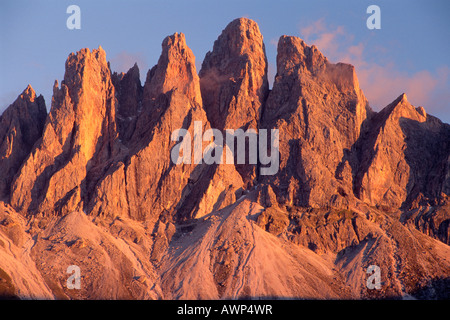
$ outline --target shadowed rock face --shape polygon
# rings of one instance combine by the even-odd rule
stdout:
[[[205,57],[198,76],[195,66],[195,58],[182,32],[164,38],[158,63],[148,71],[145,83],[141,84],[137,64],[123,74],[111,73],[103,48],[81,50],[68,56],[63,82],[54,84],[51,108],[47,116],[44,100],[29,86],[0,117],[0,260],[0,291],[11,297],[29,298],[126,299],[195,299],[261,297],[298,298],[448,298],[448,280],[450,276],[450,212],[448,198],[450,190],[450,126],[427,114],[423,108],[411,106],[404,93],[380,112],[372,111],[361,89],[353,65],[332,63],[314,46],[309,46],[298,37],[281,36],[278,43],[277,72],[272,90],[268,89],[267,64],[262,34],[254,21],[243,18],[233,21],[225,28]],[[262,164],[208,164],[194,161],[195,143],[202,153],[212,141],[203,141],[196,128],[203,133],[208,129],[279,130],[279,170],[272,176],[259,175]],[[182,140],[173,141],[172,133],[182,128],[191,136],[191,163],[175,164],[171,159],[171,152]],[[83,271],[82,290],[68,290],[66,268],[75,263]],[[380,266],[382,286],[379,290],[367,289],[367,268],[371,265]]]
[[[113,83],[116,89],[118,102],[118,106],[116,118],[119,134],[119,138],[123,144],[127,145],[136,127],[137,116],[142,110],[142,98],[143,90],[140,79],[139,67],[135,64],[127,73],[122,73],[120,74],[114,73],[112,77]]]
[[[10,187],[14,176],[19,169],[23,161],[29,154],[34,144],[41,136],[47,114],[44,98],[42,96],[36,97],[36,93],[29,84],[26,89],[19,96],[14,103],[9,106],[3,113],[0,118],[0,181],[0,198],[8,197],[10,191]]]

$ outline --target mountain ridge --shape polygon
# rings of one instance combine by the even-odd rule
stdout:
[[[176,33],[163,39],[159,62],[148,71],[145,83],[141,85],[137,63],[123,74],[112,73],[104,49],[83,49],[68,56],[63,82],[54,84],[51,110],[44,119],[45,103],[29,85],[22,94],[1,116],[0,125],[2,180],[7,187],[1,190],[0,251],[9,264],[1,265],[11,295],[23,298],[34,297],[82,299],[206,299],[255,297],[306,298],[444,298],[448,294],[450,227],[450,126],[427,114],[424,108],[411,106],[404,93],[379,112],[373,111],[359,86],[355,68],[349,64],[331,63],[314,45],[309,46],[298,37],[281,36],[278,43],[277,72],[272,90],[268,85],[265,47],[258,25],[250,19],[241,18],[233,21],[223,30],[197,73],[194,55],[187,45],[184,34]],[[279,130],[280,169],[272,176],[258,175],[262,164],[173,164],[170,153],[177,143],[170,138],[175,129],[183,129],[195,136],[194,121],[202,121],[202,133],[209,129]],[[81,266],[84,284],[81,290],[69,290],[65,284],[65,268],[73,264]],[[382,269],[382,289],[373,291],[366,287],[366,268],[375,264]],[[11,139],[18,129],[39,124],[29,139]],[[34,278],[32,286],[13,270],[15,265],[28,267],[27,279]],[[200,141],[200,148],[203,152],[211,141]],[[20,115],[24,105],[30,110],[28,117]]]

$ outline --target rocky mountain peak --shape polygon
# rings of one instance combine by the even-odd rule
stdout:
[[[256,128],[260,117],[262,104],[268,92],[267,67],[267,61],[263,39],[258,26],[253,20],[241,18],[233,21],[224,29],[214,44],[213,50],[207,53],[204,59],[200,73],[202,95],[206,112],[211,123],[214,127],[222,129],[226,126],[232,128],[238,128],[246,126]]]
[[[118,105],[116,117],[120,140],[125,143],[130,139],[134,131],[136,125],[137,117],[142,108],[141,108],[143,88],[141,84],[139,67],[136,62],[127,72],[118,74],[115,71],[112,76],[112,80],[117,94]]]
[[[277,75],[288,75],[299,70],[303,72],[307,71],[308,72],[315,75],[327,65],[328,61],[324,55],[313,45],[309,46],[301,39],[297,37],[284,35],[279,38],[277,50]]]
[[[220,130],[229,129],[258,129],[264,103],[269,91],[267,75],[267,60],[263,38],[256,22],[245,18],[240,18],[229,23],[214,43],[213,49],[205,55],[199,75],[204,108],[211,126]],[[254,183],[257,168],[253,165],[236,165],[236,168],[241,175],[246,185]]]
[[[25,161],[12,184],[11,203],[20,211],[36,210],[58,212],[62,213],[75,208],[80,208],[82,193],[80,189],[80,185],[86,174],[92,167],[112,156],[116,149],[115,144],[116,136],[115,109],[116,103],[115,90],[111,80],[111,74],[104,50],[100,46],[97,50],[82,49],[75,54],[71,53],[67,58],[64,79],[61,83],[61,88],[58,88],[58,82],[55,82],[51,108],[42,135],[42,139],[34,146],[33,151]]]
[[[125,78],[123,77],[127,77],[131,79],[136,82],[139,80],[139,84],[140,82],[140,72],[137,63],[135,63],[126,73],[124,72],[119,73],[115,72],[113,74],[113,81],[117,86],[117,82],[121,81]]]
[[[0,118],[0,198],[7,197],[9,194],[12,180],[23,161],[28,155],[34,144],[41,136],[47,114],[44,98],[41,95],[36,98],[36,93],[30,84],[26,88],[18,97],[3,113]]]
[[[450,151],[448,140],[450,136],[450,126],[427,114],[422,107],[413,107],[404,93],[396,99],[373,117],[369,131],[362,143],[364,145],[361,166],[362,170],[357,175],[357,188],[360,198],[366,202],[383,206],[408,208],[420,202],[430,204],[434,204],[442,199],[441,190],[445,189],[446,179],[446,173]]]
[[[214,44],[213,50],[217,56],[220,52],[223,59],[232,59],[246,54],[253,55],[260,55],[263,44],[263,37],[256,22],[250,19],[244,18],[238,18],[229,23],[223,31],[222,33]]]
[[[80,80],[82,76],[86,74],[89,75],[89,71],[92,69],[96,70],[109,69],[108,63],[106,59],[106,53],[100,45],[98,49],[93,49],[92,51],[88,48],[84,48],[80,50],[75,53],[72,52],[68,57],[65,64],[65,71],[64,80],[67,85],[75,80]],[[78,75],[78,77],[74,77],[74,75]]]
[[[78,51],[75,54],[74,52],[70,53],[66,62],[66,66],[71,64],[75,61],[82,61],[85,59],[95,59],[100,62],[103,63],[107,64],[106,57],[106,53],[103,48],[99,45],[100,46],[96,49],[92,49],[92,51],[88,48],[83,48]]]
[[[278,44],[277,59],[277,75],[284,76],[300,73],[316,77],[316,81],[327,81],[333,83],[341,92],[352,91],[360,95],[360,99],[364,100],[355,71],[354,66],[344,63],[331,63],[319,50],[315,45],[308,46],[303,40],[297,37],[284,35],[280,37]]]
[[[127,72],[126,74],[131,78],[135,80],[137,82],[138,79],[140,79],[140,73],[139,68],[136,62]],[[140,83],[140,80],[139,81]]]
[[[176,48],[176,52],[180,52],[187,48],[187,46],[185,36],[183,33],[179,33],[177,32],[172,35],[168,36],[163,40],[162,45],[163,53],[165,53],[172,49],[172,48]]]
[[[378,118],[384,120],[383,125],[398,125],[398,122],[401,118],[413,120],[420,122],[426,121],[427,115],[423,107],[415,107],[409,102],[405,93],[403,93],[391,103],[382,110],[380,112]]]
[[[20,96],[21,99],[31,102],[35,102],[34,101],[36,97],[36,94],[34,90],[30,84],[28,84],[26,88],[22,93]]]
[[[359,86],[353,66],[342,63],[333,64],[314,46],[308,46],[301,38],[290,36],[281,36],[278,43],[277,62],[277,75],[272,89],[265,104],[262,128],[279,128],[280,148],[280,170],[276,179],[266,178],[273,181],[271,185],[278,199],[282,202],[311,206],[321,206],[333,203],[339,206],[350,201],[348,196],[351,192],[351,172],[348,152],[359,138],[362,123],[367,117],[368,102]],[[334,179],[337,175],[341,179]]]
[[[144,88],[144,100],[151,100],[156,98],[161,94],[167,93],[171,90],[176,89],[185,94],[201,105],[201,97],[198,77],[195,65],[195,58],[191,50],[186,43],[185,37],[183,33],[176,33],[165,38],[162,43],[162,52],[157,65],[151,69],[147,75],[147,79]]]
[[[106,53],[100,45],[99,48],[91,51],[87,48],[82,49],[75,54],[71,53],[66,62],[66,68],[64,78],[61,89],[64,91],[63,86],[67,87],[67,91],[71,99],[72,105],[72,110],[75,120],[75,134],[74,146],[79,145],[81,151],[87,160],[92,158],[96,152],[98,139],[114,139],[115,133],[115,108],[116,102],[115,93],[115,89],[112,82],[109,64],[106,59]],[[55,101],[54,107],[58,108],[64,103]]]

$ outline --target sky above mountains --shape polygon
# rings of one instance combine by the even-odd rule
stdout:
[[[291,35],[300,37],[309,45],[314,44],[333,62],[346,62],[355,65],[360,85],[374,110],[380,110],[404,92],[413,105],[422,106],[430,113],[449,123],[450,91],[450,63],[448,57],[450,50],[450,21],[448,17],[450,2],[446,1],[304,1],[300,0],[280,1],[203,1],[197,0],[185,1],[165,0],[153,1],[133,0],[129,1],[107,0],[87,1],[78,0],[14,1],[9,0],[0,2],[0,113],[30,84],[38,94],[43,94],[50,109],[53,82],[63,78],[65,61],[70,53],[85,47],[93,49],[101,45],[105,50],[113,71],[126,72],[137,61],[143,81],[149,68],[157,63],[161,50],[161,42],[168,35],[178,32],[185,33],[187,43],[196,57],[197,72],[200,70],[202,60],[226,25],[234,19],[240,17],[246,17],[257,21],[264,38],[269,65],[269,81],[271,84],[276,73],[276,47],[280,35]],[[81,30],[69,30],[65,24],[70,14],[66,13],[67,6],[77,4],[81,10]],[[369,30],[365,24],[370,15],[366,13],[367,7],[374,4],[381,8],[381,30]]]

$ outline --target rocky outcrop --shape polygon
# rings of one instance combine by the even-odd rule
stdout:
[[[94,195],[90,200],[88,211],[95,215],[100,214],[127,217],[143,221],[148,220],[156,221],[162,213],[172,212],[177,205],[184,187],[187,183],[195,164],[176,165],[171,160],[171,151],[178,141],[171,141],[172,132],[178,129],[186,129],[193,138],[195,121],[202,122],[202,131],[209,126],[202,104],[199,81],[195,68],[195,59],[191,50],[187,47],[184,35],[177,33],[166,38],[162,44],[162,53],[157,65],[149,71],[143,91],[142,105],[143,109],[138,115],[136,126],[127,148],[123,150],[122,155],[116,163],[112,164],[95,188]]]
[[[268,97],[265,107],[261,127],[279,130],[279,143],[280,165],[278,174],[261,180],[271,185],[280,203],[303,206],[321,207],[331,205],[339,207],[348,205],[352,200],[352,160],[349,155],[360,134],[360,129],[367,116],[368,104],[359,86],[353,66],[341,63],[335,64],[330,63],[315,46],[309,46],[297,37],[282,36],[278,41],[277,72],[273,88]]]
[[[267,61],[263,39],[258,26],[253,20],[241,18],[233,21],[225,28],[214,44],[213,50],[207,53],[204,59],[200,73],[201,88],[205,109],[213,127],[220,129],[257,128],[261,113],[261,109],[268,92]]]
[[[427,114],[422,107],[415,108],[408,101],[405,93],[380,112],[373,118],[370,128],[361,140],[361,149],[362,158],[358,175],[355,181],[355,188],[357,196],[365,202],[375,205],[396,208],[403,206],[409,208],[422,204],[438,205],[448,191],[447,183],[448,159],[450,152],[450,126]]]
[[[116,149],[115,142],[117,137],[115,121],[115,107],[116,103],[114,87],[111,81],[111,75],[104,50],[100,47],[96,50],[83,49],[75,54],[70,54],[66,63],[66,71],[60,89],[56,81],[53,91],[52,106],[44,127],[42,138],[35,146],[21,168],[12,185],[11,196],[11,205],[22,214],[34,211],[47,212],[51,214],[58,212],[62,214],[73,210],[82,208],[82,195],[87,183],[88,171],[97,165],[103,163],[113,156]]]
[[[343,276],[351,294],[362,298],[401,297],[428,286],[434,278],[443,279],[447,276],[449,268],[448,262],[441,260],[443,256],[449,252],[449,247],[443,243],[439,243],[421,233],[415,228],[403,223],[379,210],[370,207],[365,204],[361,204],[356,208],[349,210],[345,209],[303,208],[294,207],[287,210],[282,208],[267,208],[257,217],[257,224],[264,229],[273,234],[306,248],[322,256],[329,255],[332,251],[335,255],[335,265],[339,272]],[[366,285],[367,276],[366,271],[371,264],[380,267],[383,286],[378,290],[369,290]],[[442,289],[436,289],[435,296],[446,296]],[[443,264],[436,262],[440,260]]]
[[[142,100],[143,88],[140,79],[140,71],[136,63],[126,74],[124,73],[119,74],[115,73],[113,74],[112,78],[117,94],[118,105],[116,117],[119,134],[119,138],[123,144],[127,144],[129,141],[136,127],[137,116],[142,110]]]
[[[29,84],[26,89],[19,96],[14,103],[9,106],[3,113],[0,118],[0,181],[0,198],[5,198],[9,196],[11,183],[20,166],[24,160],[29,154],[36,141],[41,137],[47,113],[44,99],[41,95],[37,97],[35,92]]]
[[[253,129],[257,131],[263,109],[263,105],[269,91],[267,75],[268,64],[263,39],[258,26],[254,21],[245,18],[241,18],[233,21],[225,28],[214,44],[213,50],[206,54],[199,74],[204,107],[212,127],[220,130],[229,129]],[[236,168],[241,175],[246,185],[253,185],[257,174],[255,165],[250,165],[247,158],[246,165],[236,164]]]
[[[30,250],[34,243],[31,234],[27,233],[27,220],[8,205],[0,201],[0,297],[4,299],[53,299],[52,289],[46,283],[43,276],[39,271],[38,267],[35,260],[32,255]]]
[[[435,206],[425,205],[409,210],[404,211],[401,216],[400,221],[407,225],[413,226],[420,231],[429,236],[439,240],[448,245],[450,245],[450,203],[446,201],[441,205]]]
[[[244,184],[241,177],[233,165],[222,164],[216,165],[201,164],[192,173],[187,184],[184,188],[180,201],[177,207],[177,215],[183,220],[188,220],[194,218],[199,218],[230,205],[236,202],[243,193]]]

